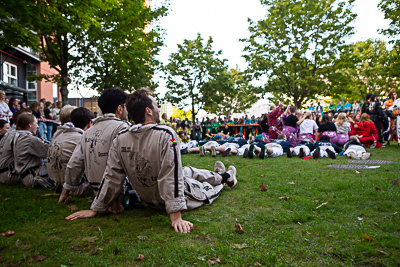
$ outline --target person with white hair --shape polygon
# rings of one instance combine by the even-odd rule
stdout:
[[[6,101],[6,93],[2,90],[0,90],[0,119],[5,121],[10,122],[10,118],[11,118],[13,114],[9,106]]]

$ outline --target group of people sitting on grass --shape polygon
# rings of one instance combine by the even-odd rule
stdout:
[[[336,158],[336,154],[342,154],[355,159],[367,159],[371,154],[364,148],[379,148],[385,145],[383,138],[388,142],[398,139],[399,133],[398,118],[400,105],[395,92],[391,91],[389,96],[391,100],[386,102],[385,111],[381,106],[379,99],[376,95],[367,94],[364,104],[360,111],[353,114],[327,112],[321,116],[316,116],[316,114],[309,110],[302,112],[298,110],[296,106],[289,105],[284,109],[280,101],[277,106],[271,105],[271,112],[265,115],[266,120],[260,125],[263,130],[262,134],[245,138],[240,132],[233,137],[220,132],[208,139],[199,142],[193,141],[181,145],[182,154],[191,153],[199,153],[204,156],[209,152],[214,157],[220,153],[224,157],[230,154],[253,158],[256,153],[260,158],[282,156],[285,152],[289,158],[294,155],[302,157],[313,156],[314,158],[325,157]],[[360,147],[355,149],[355,145]]]
[[[225,185],[233,189],[237,184],[235,166],[225,167],[221,161],[216,161],[212,171],[182,165],[179,147],[180,143],[176,132],[167,126],[161,125],[158,105],[147,89],[140,89],[129,95],[118,89],[106,89],[99,98],[98,103],[103,115],[97,118],[87,109],[83,107],[64,106],[60,111],[60,124],[50,143],[35,136],[39,127],[37,119],[29,109],[21,109],[13,114],[13,121],[16,122],[0,141],[0,182],[6,184],[21,183],[28,187],[42,187],[52,189],[60,193],[59,203],[67,203],[73,197],[95,196],[90,210],[82,210],[65,218],[71,220],[94,217],[99,212],[119,213],[133,204],[140,206],[144,203],[151,207],[163,209],[170,215],[171,225],[177,232],[188,233],[194,224],[182,219],[181,211],[189,210],[212,203],[217,199]],[[128,113],[132,123],[127,122]]]

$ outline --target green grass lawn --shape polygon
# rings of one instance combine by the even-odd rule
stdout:
[[[76,205],[80,209],[89,209],[91,198],[75,198],[67,205],[57,205],[58,196],[49,190],[41,189],[27,189],[20,185],[0,185],[0,232],[15,230],[15,235],[0,238],[0,266],[10,266],[30,264],[56,266],[184,266],[191,265],[206,266],[211,264],[230,266],[278,265],[287,266],[356,265],[393,266],[400,265],[400,187],[392,184],[393,180],[400,180],[400,149],[396,144],[383,149],[372,149],[372,159],[393,160],[393,164],[382,165],[379,169],[355,171],[329,168],[328,164],[343,164],[348,162],[348,158],[309,160],[285,158],[247,159],[236,156],[201,157],[197,154],[182,156],[184,166],[189,164],[194,167],[212,169],[216,160],[222,160],[226,166],[234,164],[238,171],[238,186],[232,190],[227,187],[213,205],[182,213],[184,218],[196,225],[190,234],[175,233],[170,226],[169,216],[164,212],[151,209],[130,210],[118,215],[104,214],[89,220],[65,221],[64,217],[72,213],[68,205]],[[245,231],[242,235],[237,232],[234,225],[237,219]],[[269,191],[264,192],[258,189],[262,182]],[[371,242],[364,238],[363,234],[375,239]],[[286,200],[278,200],[282,196],[291,197]],[[144,260],[137,259],[139,254],[144,255]]]

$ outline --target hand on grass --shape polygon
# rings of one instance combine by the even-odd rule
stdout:
[[[63,189],[59,199],[58,204],[64,204],[71,200],[71,197],[69,195],[69,190]]]
[[[177,232],[185,233],[189,233],[191,228],[193,227],[193,225],[192,223],[188,221],[182,220],[180,211],[173,213],[170,214],[171,221],[171,225],[175,230]]]
[[[117,198],[116,200],[114,200],[108,210],[110,212],[114,214],[122,213],[124,210],[123,206],[122,205],[118,200]]]
[[[72,220],[88,218],[92,218],[96,216],[97,214],[98,213],[92,210],[82,210],[77,212],[76,212],[70,215],[64,219],[73,221]]]

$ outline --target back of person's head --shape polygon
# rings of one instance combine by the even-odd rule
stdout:
[[[239,132],[240,133],[237,133],[235,137],[243,137],[243,133]]]
[[[47,108],[53,104],[49,101],[48,100],[45,104],[46,109]]]
[[[128,96],[128,98],[126,102],[126,107],[128,111],[129,116],[136,124],[145,122],[145,116],[146,108],[154,109],[152,99],[148,96],[150,96],[149,91],[146,89],[139,89],[134,92]]]
[[[297,109],[297,107],[295,106],[290,106],[290,113],[295,113]]]
[[[82,129],[84,129],[87,125],[94,117],[93,113],[88,109],[83,107],[78,107],[80,108],[73,109],[70,115],[71,121],[74,125],[76,127]]]
[[[330,140],[329,136],[325,135],[322,135],[319,139],[319,141],[326,141],[330,142]]]
[[[214,140],[218,140],[222,139],[222,136],[220,135],[215,135],[214,138]]]
[[[13,114],[12,119],[15,124],[18,120],[18,117],[22,114],[30,114],[33,112],[29,109],[21,109],[17,111]]]
[[[286,139],[286,135],[282,133],[278,135],[277,138],[278,139]]]
[[[61,124],[65,124],[66,123],[71,122],[71,112],[78,107],[75,106],[67,105],[63,107],[60,112],[60,120]]]
[[[24,114],[20,114],[17,121],[17,130],[26,130],[29,126],[29,124],[32,124],[34,122],[35,118],[35,116],[31,114],[23,113]]]
[[[346,114],[344,113],[340,113],[338,116],[336,124],[339,126],[342,126],[346,119]]]
[[[118,106],[123,105],[124,105],[127,99],[127,94],[120,89],[117,89],[113,88],[111,89],[107,89],[102,92],[101,95],[98,100],[98,105],[100,108],[103,114],[110,113],[116,113]]]
[[[330,118],[329,115],[325,114],[322,116],[322,119],[321,124],[325,123],[330,122]]]
[[[270,106],[270,110],[274,110],[276,107],[276,105],[275,104],[271,104]]]
[[[370,117],[371,116],[366,113],[363,113],[361,116],[361,121],[364,122],[368,121],[371,122]]]
[[[388,95],[389,98],[392,99],[394,98],[395,90],[391,90]]]
[[[375,101],[375,98],[378,96],[376,94],[372,94],[370,98],[371,101]]]
[[[367,93],[366,96],[366,100],[370,100],[372,95],[371,93]]]
[[[29,107],[33,112],[36,112],[37,111],[39,107],[39,103],[37,102],[33,102],[35,103],[31,103]]]

